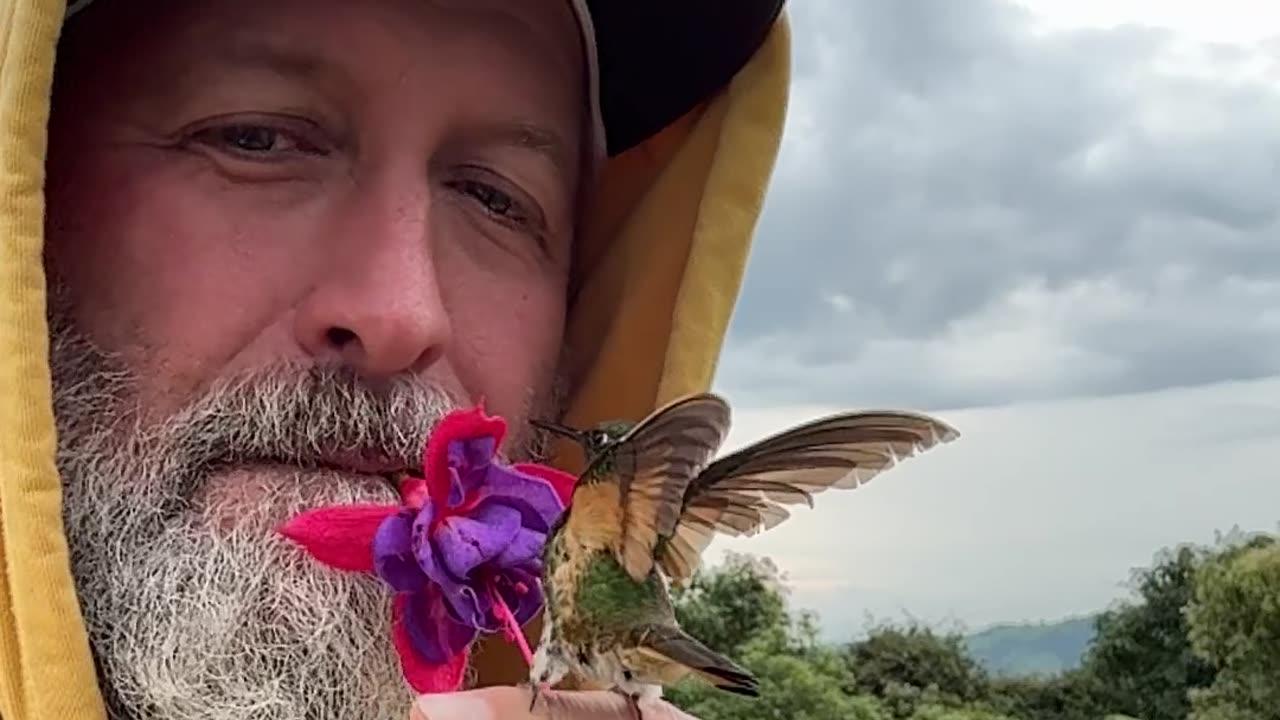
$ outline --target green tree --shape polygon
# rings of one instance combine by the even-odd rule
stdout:
[[[943,705],[931,704],[923,704],[911,715],[909,720],[1016,720],[1009,716],[985,709],[966,707],[960,708]]]
[[[889,716],[875,698],[850,696],[843,692],[837,675],[828,673],[801,657],[767,652],[762,645],[749,648],[742,662],[761,679],[760,698],[745,698],[691,683],[679,683],[667,692],[667,698],[702,720],[761,720],[781,718],[800,720],[889,720]]]
[[[841,691],[843,665],[837,653],[819,642],[816,618],[808,614],[789,614],[781,575],[770,561],[746,555],[730,554],[721,566],[698,572],[686,589],[672,589],[678,619],[685,630],[717,650],[728,654],[755,674],[760,680],[760,698],[742,698],[690,680],[667,688],[667,699],[704,720],[761,720],[779,718],[802,720],[888,720],[874,698],[852,697]]]
[[[1102,687],[1094,675],[1078,668],[1047,677],[993,678],[990,684],[991,703],[994,708],[1012,717],[1034,720],[1096,720],[1108,714],[1109,709],[1103,699]]]
[[[1136,601],[1126,602],[1098,616],[1095,637],[1085,655],[1078,687],[1095,694],[1097,707],[1145,720],[1185,720],[1191,711],[1191,695],[1215,683],[1216,669],[1192,648],[1187,611],[1194,597],[1197,573],[1203,565],[1225,562],[1250,548],[1268,546],[1275,540],[1267,534],[1248,535],[1235,531],[1209,546],[1186,544],[1160,551],[1153,566],[1134,572]]]
[[[1274,536],[1261,535],[1208,546],[1186,545],[1160,551],[1151,567],[1134,572],[1135,597],[1098,616],[1095,635],[1079,668],[1042,677],[992,677],[969,653],[964,637],[915,624],[875,626],[865,639],[833,647],[820,641],[817,617],[788,611],[784,579],[770,561],[745,555],[730,555],[720,567],[698,573],[687,588],[674,590],[677,614],[687,631],[746,666],[761,680],[761,698],[743,698],[690,681],[668,688],[667,698],[706,720],[760,720],[780,718],[816,720],[1280,720],[1280,607],[1280,544]]]
[[[1123,603],[1101,614],[1096,621],[1096,635],[1084,657],[1083,666],[1093,679],[1101,701],[1110,711],[1150,720],[1185,720],[1189,711],[1188,689],[1210,685],[1213,678],[1213,669],[1192,651],[1183,610],[1192,598],[1194,573],[1206,552],[1189,544],[1172,549],[1161,550],[1154,565],[1135,574],[1137,601]]]
[[[851,694],[868,694],[884,700],[897,717],[910,717],[923,703],[951,707],[987,700],[989,693],[988,674],[968,652],[962,635],[956,633],[939,633],[927,627],[913,623],[902,627],[882,625],[873,629],[866,638],[849,644],[844,654],[847,668],[845,690]]]
[[[687,586],[676,586],[671,589],[678,619],[683,628],[713,649],[736,658],[744,645],[762,633],[785,628],[788,618],[783,577],[771,560],[743,554],[727,553],[724,562],[711,571],[703,569],[696,573]]]
[[[1191,694],[1192,720],[1267,720],[1280,717],[1280,544],[1260,540],[1241,549],[1206,561],[1196,573],[1193,599],[1187,611],[1191,643],[1196,654],[1217,671],[1214,680],[1208,689],[1198,689]]]

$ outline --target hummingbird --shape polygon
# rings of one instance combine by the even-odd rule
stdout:
[[[671,583],[689,582],[701,563],[701,555],[717,533],[747,537],[776,526],[790,515],[786,505],[813,504],[813,496],[829,488],[854,489],[902,459],[960,437],[954,428],[931,416],[905,411],[872,411],[831,415],[773,435],[713,461],[730,428],[730,410],[726,401],[714,393],[700,393],[672,401],[638,422],[607,421],[581,431],[550,421],[532,420],[534,427],[575,440],[585,451],[587,466],[578,478],[570,504],[549,533],[543,553],[544,628],[530,671],[533,711],[540,689],[567,682],[574,686],[610,689],[626,696],[636,717],[642,718],[641,703],[661,697],[663,687],[690,676],[727,692],[753,697],[759,695],[759,682],[750,672],[685,632],[678,624],[670,592]]]

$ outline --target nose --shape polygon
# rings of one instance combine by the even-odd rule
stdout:
[[[336,360],[366,376],[386,376],[423,370],[442,358],[451,336],[451,324],[439,282],[439,275],[431,254],[426,190],[406,192],[402,183],[399,190],[383,191],[373,188],[355,192],[321,234],[329,236],[318,245],[329,253],[315,266],[321,268],[319,280],[299,308],[296,316],[298,341],[311,356],[325,363]]]

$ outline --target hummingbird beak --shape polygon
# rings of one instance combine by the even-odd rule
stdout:
[[[535,419],[531,419],[530,424],[540,429],[560,436],[570,438],[582,444],[585,440],[584,433],[575,429],[553,422]]]

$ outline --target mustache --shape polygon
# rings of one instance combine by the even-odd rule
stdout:
[[[276,365],[215,383],[194,402],[143,434],[139,439],[168,449],[189,472],[209,471],[219,466],[246,464],[282,464],[380,474],[398,473],[420,467],[423,440],[448,412],[461,406],[462,402],[438,385],[409,375],[373,382],[345,367]]]
[[[211,472],[229,465],[277,465],[381,475],[420,470],[424,440],[447,413],[470,404],[447,386],[409,373],[373,379],[339,363],[317,364],[299,360],[282,361],[214,380],[178,410],[161,418],[148,414],[143,404],[144,379],[117,353],[104,350],[75,324],[65,290],[56,281],[50,288],[51,365],[60,468],[72,478],[119,471],[154,480],[135,484],[135,492],[150,492],[158,504],[188,500],[202,487]],[[525,459],[539,459],[546,454],[546,435],[521,425],[511,427],[503,454]],[[530,389],[526,411],[542,414],[563,400],[563,378],[558,377],[547,397]]]

